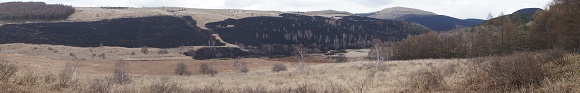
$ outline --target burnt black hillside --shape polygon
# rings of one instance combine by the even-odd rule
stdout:
[[[44,23],[22,24],[14,24],[4,25],[0,27],[0,44],[13,43],[52,44],[85,47],[92,47],[99,46],[101,43],[106,46],[137,47],[147,46],[150,47],[166,48],[183,46],[188,45],[205,45],[211,38],[210,33],[195,26],[197,22],[189,17],[181,17],[183,18],[168,16],[157,16],[153,17],[129,18],[107,20],[92,22],[78,22],[56,23]],[[224,44],[216,44],[220,46]]]
[[[415,35],[431,31],[427,28],[416,24],[390,20],[377,19],[365,17],[353,16],[347,16],[338,20],[324,17],[312,16],[306,16],[294,14],[281,14],[282,17],[252,17],[240,19],[228,19],[223,21],[206,24],[206,27],[211,29],[216,33],[220,34],[221,38],[227,42],[241,44],[249,46],[260,47],[264,49],[276,47],[270,45],[288,46],[301,44],[310,48],[324,50],[346,48],[356,48],[367,47],[370,42],[373,38],[379,38],[384,41],[391,40],[400,40],[410,35]]]

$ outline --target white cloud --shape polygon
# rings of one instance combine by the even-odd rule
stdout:
[[[336,10],[347,11],[355,13],[363,13],[377,11],[389,7],[400,6],[420,9],[434,12],[438,14],[447,15],[460,18],[485,18],[489,12],[496,15],[501,12],[508,14],[523,8],[542,8],[552,0],[36,0],[51,3],[55,3],[86,7],[107,6],[119,6],[142,7],[152,7],[171,6],[180,7],[201,8],[222,9],[226,8],[239,9],[266,10],[293,11],[307,11],[326,10],[331,9]],[[13,1],[11,0],[0,0],[2,2]]]

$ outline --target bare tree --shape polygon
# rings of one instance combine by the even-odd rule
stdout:
[[[382,68],[381,67],[382,62],[385,60],[385,57],[382,52],[383,52],[383,45],[382,41],[378,38],[374,38],[376,39],[373,39],[372,44],[373,42],[373,48],[374,52],[372,52],[375,56],[376,61],[375,59],[375,61],[376,65],[374,65],[378,68]]]
[[[75,80],[76,82],[76,75],[77,71],[78,63],[77,61],[72,61],[74,62],[67,62],[63,70],[59,75],[60,79],[59,84],[61,87],[66,87],[70,86],[70,84],[74,82]]]
[[[210,67],[208,63],[201,63],[200,66],[199,72],[203,74],[209,74],[207,73]]]
[[[123,84],[127,84],[131,82],[131,81],[128,75],[126,74],[127,62],[122,61],[118,61],[116,64],[116,66],[113,76],[113,78],[116,83]]]
[[[239,72],[243,74],[244,73],[250,72],[249,71],[249,70],[246,65],[248,63],[246,62],[241,58],[236,58],[236,62],[235,60],[234,66]]]
[[[184,63],[179,63],[176,65],[175,72],[176,74],[181,76],[186,75],[191,75],[191,71],[188,70],[188,66]]]
[[[295,55],[294,53],[295,56],[293,57],[297,59],[299,63],[298,65],[298,69],[301,75],[303,74],[306,66],[305,61],[305,60],[307,56],[306,54],[307,54],[308,49],[301,45],[296,45],[298,46],[294,46],[294,51]]]

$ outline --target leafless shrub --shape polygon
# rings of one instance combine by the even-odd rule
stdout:
[[[438,91],[447,90],[448,88],[444,80],[444,76],[438,71],[433,69],[429,69],[425,70],[420,70],[411,74],[409,84],[408,84],[411,90],[409,91],[420,92],[434,92]]]
[[[160,49],[158,52],[158,54],[168,54],[170,52],[168,50],[164,49]]]
[[[76,75],[78,66],[78,62],[76,61],[72,61],[74,62],[67,62],[64,68],[59,75],[59,84],[61,88],[67,88],[73,84],[77,82]]]
[[[251,86],[247,86],[242,89],[239,89],[241,90],[237,92],[242,93],[272,93],[268,91],[267,88],[260,84],[261,85]]]
[[[210,67],[208,63],[201,63],[200,66],[200,71],[199,72],[203,74],[207,74],[208,70]]]
[[[131,80],[127,74],[126,73],[127,62],[122,61],[118,61],[116,64],[116,67],[114,71],[113,78],[114,82],[118,83],[119,84],[127,84],[131,82]]]
[[[39,74],[31,72],[26,72],[26,73],[22,75],[17,78],[16,77],[15,84],[18,85],[29,86],[33,86],[41,84],[43,80],[43,76],[39,75]]]
[[[283,64],[274,64],[272,68],[272,72],[277,72],[286,71],[287,69],[287,67]]]
[[[470,89],[475,90],[483,90],[481,89],[504,91],[511,91],[525,87],[534,87],[541,86],[541,82],[547,77],[547,69],[542,66],[547,63],[548,63],[562,59],[565,53],[558,50],[545,50],[547,51],[531,52],[518,52],[511,55],[503,56],[489,57],[475,58],[471,60],[473,69],[475,71],[469,71],[475,77],[467,78],[465,82],[475,82],[473,83],[465,83],[464,87],[465,86],[471,86]]]
[[[105,53],[102,53],[98,56],[101,57],[102,59],[106,59],[106,57]]]
[[[147,46],[143,46],[142,48],[141,46],[141,53],[146,54],[150,53],[149,52],[149,50]]]
[[[18,69],[15,65],[11,64],[7,64],[4,60],[0,60],[0,80],[4,82],[7,82],[10,77],[13,77],[18,70]]]
[[[317,89],[315,89],[309,85],[312,85],[309,83],[304,83],[300,84],[297,84],[297,87],[294,89],[290,89],[295,91],[292,92],[297,93],[317,93],[317,91],[316,91]]]
[[[175,70],[175,74],[182,76],[185,75],[191,75],[191,71],[189,71],[188,66],[184,63],[178,63],[176,66]]]
[[[90,81],[88,85],[89,86],[87,90],[86,91],[86,92],[93,93],[114,93],[111,91],[113,88],[114,83],[113,85],[113,83],[104,79],[95,79],[91,81]]]
[[[377,70],[369,70],[367,73],[367,74],[364,79],[357,81],[353,82],[353,84],[350,88],[352,92],[361,93],[365,93],[365,89],[371,84],[369,83],[372,83],[375,77],[376,73]]]
[[[328,84],[327,82],[328,86],[326,86],[327,88],[325,91],[328,93],[347,93],[349,92],[347,88],[339,84],[337,84],[337,83],[330,80],[327,80]]]
[[[218,74],[218,72],[215,66],[215,64],[210,65],[207,63],[202,63],[200,66],[200,73],[207,74],[211,74],[209,75],[214,76],[216,74]]]
[[[234,64],[234,67],[241,73],[245,73],[249,72],[249,70],[247,66],[246,67],[247,62],[246,62],[241,58],[236,58],[236,60]]]
[[[221,81],[217,81],[213,83],[208,85],[203,86],[203,88],[195,88],[190,91],[192,93],[229,93],[232,91],[227,91],[223,88],[222,83]]]
[[[148,93],[182,93],[186,92],[186,90],[182,88],[182,84],[176,83],[169,81],[169,78],[162,78],[159,81],[147,87],[144,87],[147,89],[143,89],[148,91]],[[207,93],[214,93],[212,92],[204,92]],[[203,93],[201,92],[194,92],[197,93]]]

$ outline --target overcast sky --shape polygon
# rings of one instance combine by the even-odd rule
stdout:
[[[419,9],[433,12],[442,15],[447,15],[463,19],[468,18],[474,18],[485,19],[488,13],[495,15],[502,13],[509,14],[517,10],[524,8],[544,8],[552,0],[32,0],[35,1],[42,1],[51,4],[59,3],[60,4],[72,5],[76,7],[116,6],[143,7],[157,7],[166,6],[179,7],[200,8],[223,9],[240,9],[263,10],[294,11],[307,11],[326,10],[330,9],[334,10],[347,11],[353,13],[364,13],[382,10],[382,9],[392,7],[399,6]],[[15,1],[13,0],[0,0],[0,2]]]

